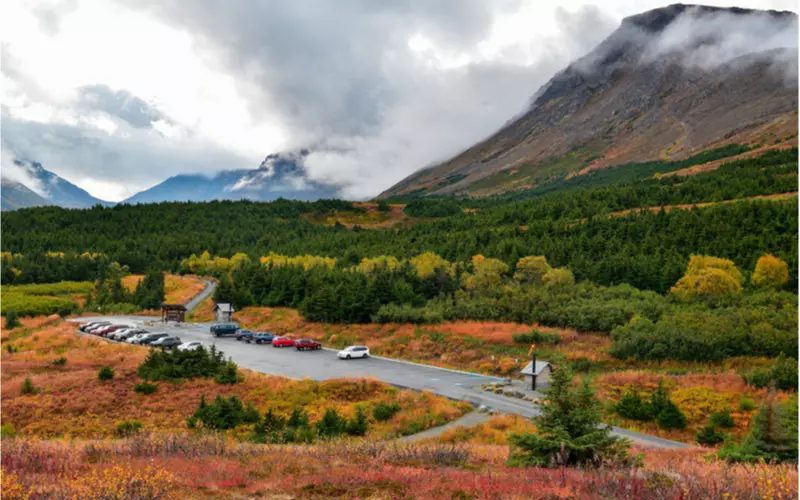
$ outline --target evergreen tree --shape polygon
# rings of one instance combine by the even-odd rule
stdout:
[[[348,421],[345,430],[348,435],[357,436],[364,436],[367,432],[369,424],[366,414],[361,406],[357,406],[354,418]]]
[[[6,313],[5,324],[5,329],[12,329],[18,327],[20,324],[18,315],[15,309],[11,309]]]
[[[602,424],[600,404],[586,382],[579,390],[572,389],[572,374],[565,368],[560,367],[553,372],[550,389],[546,393],[545,403],[542,407],[542,413],[532,419],[538,430],[530,434],[513,434],[509,440],[513,448],[508,462],[513,465],[551,467],[562,466],[598,466],[605,462],[624,464],[631,462],[627,452],[629,445],[629,441],[610,435],[611,428]]]
[[[769,395],[753,417],[748,435],[744,438],[741,444],[729,443],[724,446],[719,453],[720,458],[735,462],[754,462],[759,461],[774,462],[796,462],[798,458],[798,440],[796,423],[792,426],[787,425],[787,420],[796,421],[796,411],[787,418],[784,414],[785,410],[776,402],[775,391],[772,387]]]
[[[345,429],[345,421],[334,408],[328,408],[325,412],[322,419],[317,424],[317,432],[321,438],[332,438],[340,436]]]

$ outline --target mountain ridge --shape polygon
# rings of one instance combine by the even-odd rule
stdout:
[[[726,34],[721,26],[749,35],[766,27],[797,33],[797,14],[785,11],[762,11],[677,4],[624,18],[619,27],[593,50],[561,70],[535,92],[528,107],[493,134],[441,164],[423,168],[382,193],[380,197],[427,195],[485,195],[533,187],[557,178],[619,164],[660,159],[680,159],[700,151],[728,144],[778,140],[797,133],[797,48],[769,47],[765,50],[731,55],[725,61],[712,58]],[[783,81],[794,67],[795,80]]]
[[[21,169],[24,175],[30,182],[38,185],[40,189],[33,189],[24,183],[6,176],[2,176],[2,192],[0,196],[3,210],[9,210],[34,206],[55,205],[67,208],[88,208],[97,204],[109,206],[114,203],[102,200],[93,196],[83,189],[51,171],[44,168],[38,161],[14,159],[13,163],[15,167]]]

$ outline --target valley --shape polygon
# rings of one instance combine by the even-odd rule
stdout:
[[[537,80],[508,56],[524,46],[478,44],[486,13],[477,6],[446,10],[447,23],[401,14],[410,4],[353,16],[346,38],[333,37],[328,20],[301,26],[305,9],[273,6],[268,23],[249,8],[158,5],[143,13],[180,28],[192,51],[213,53],[227,73],[199,66],[188,73],[204,87],[181,89],[184,124],[159,108],[163,94],[150,101],[99,82],[77,87],[47,105],[21,95],[2,109],[15,147],[9,152],[4,134],[0,255],[0,462],[3,500],[77,499],[122,500],[280,498],[461,499],[794,499],[798,497],[798,123],[796,13],[674,4],[627,17],[604,32],[602,10],[558,11],[557,29],[610,33],[557,71],[505,122],[494,116],[515,79]],[[152,186],[133,195],[112,174],[124,161],[150,170]],[[56,171],[73,172],[83,186],[127,195],[118,203],[103,201],[34,160],[38,148]],[[254,20],[259,36],[280,36],[283,50],[248,33]],[[166,52],[184,47],[155,33],[152,40]],[[402,42],[381,48],[364,31]],[[315,33],[296,47],[288,40],[306,29]],[[57,25],[44,8],[37,22]],[[215,112],[193,114],[212,100]],[[61,111],[71,98],[80,113]],[[364,67],[347,68],[351,55]],[[408,25],[420,32],[406,40]]]

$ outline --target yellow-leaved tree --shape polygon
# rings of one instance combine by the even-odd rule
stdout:
[[[545,256],[527,256],[522,258],[517,262],[516,271],[514,275],[514,279],[522,283],[531,283],[538,284],[542,283],[543,276],[552,269],[547,261]]]
[[[751,283],[755,286],[763,288],[771,288],[778,289],[784,286],[788,281],[789,275],[788,264],[782,260],[770,254],[765,254],[759,258],[756,264],[754,272],[751,278]]]
[[[741,293],[744,277],[731,260],[711,256],[697,255],[691,255],[686,272],[682,278],[672,288],[670,292],[681,298],[686,300],[698,297],[720,297],[724,295]]]
[[[432,275],[440,268],[444,268],[449,274],[453,275],[453,265],[448,261],[433,252],[426,252],[411,258],[410,262],[415,269],[418,277],[423,279]]]
[[[480,254],[472,257],[472,261],[474,272],[465,276],[465,287],[470,290],[491,288],[499,286],[502,282],[502,277],[507,273],[509,269],[508,265],[498,259],[490,258],[486,258]]]
[[[400,261],[396,258],[392,256],[386,256],[383,255],[372,258],[363,258],[361,262],[358,266],[355,266],[355,270],[364,274],[369,274],[376,270],[383,270],[392,271],[400,267]]]
[[[553,268],[547,271],[542,277],[542,281],[545,286],[549,288],[559,288],[572,285],[575,283],[574,274],[568,269],[563,267],[561,268]]]

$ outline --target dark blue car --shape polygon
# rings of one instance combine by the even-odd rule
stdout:
[[[239,325],[236,323],[224,323],[220,324],[215,324],[210,327],[210,332],[214,335],[218,337],[225,335],[231,335],[236,334],[239,329]]]
[[[258,344],[270,344],[275,336],[272,332],[257,332],[254,337],[255,342]]]
[[[253,339],[254,333],[253,331],[247,330],[241,329],[243,330],[239,330],[236,334],[236,340],[242,341],[243,340],[249,343]]]

